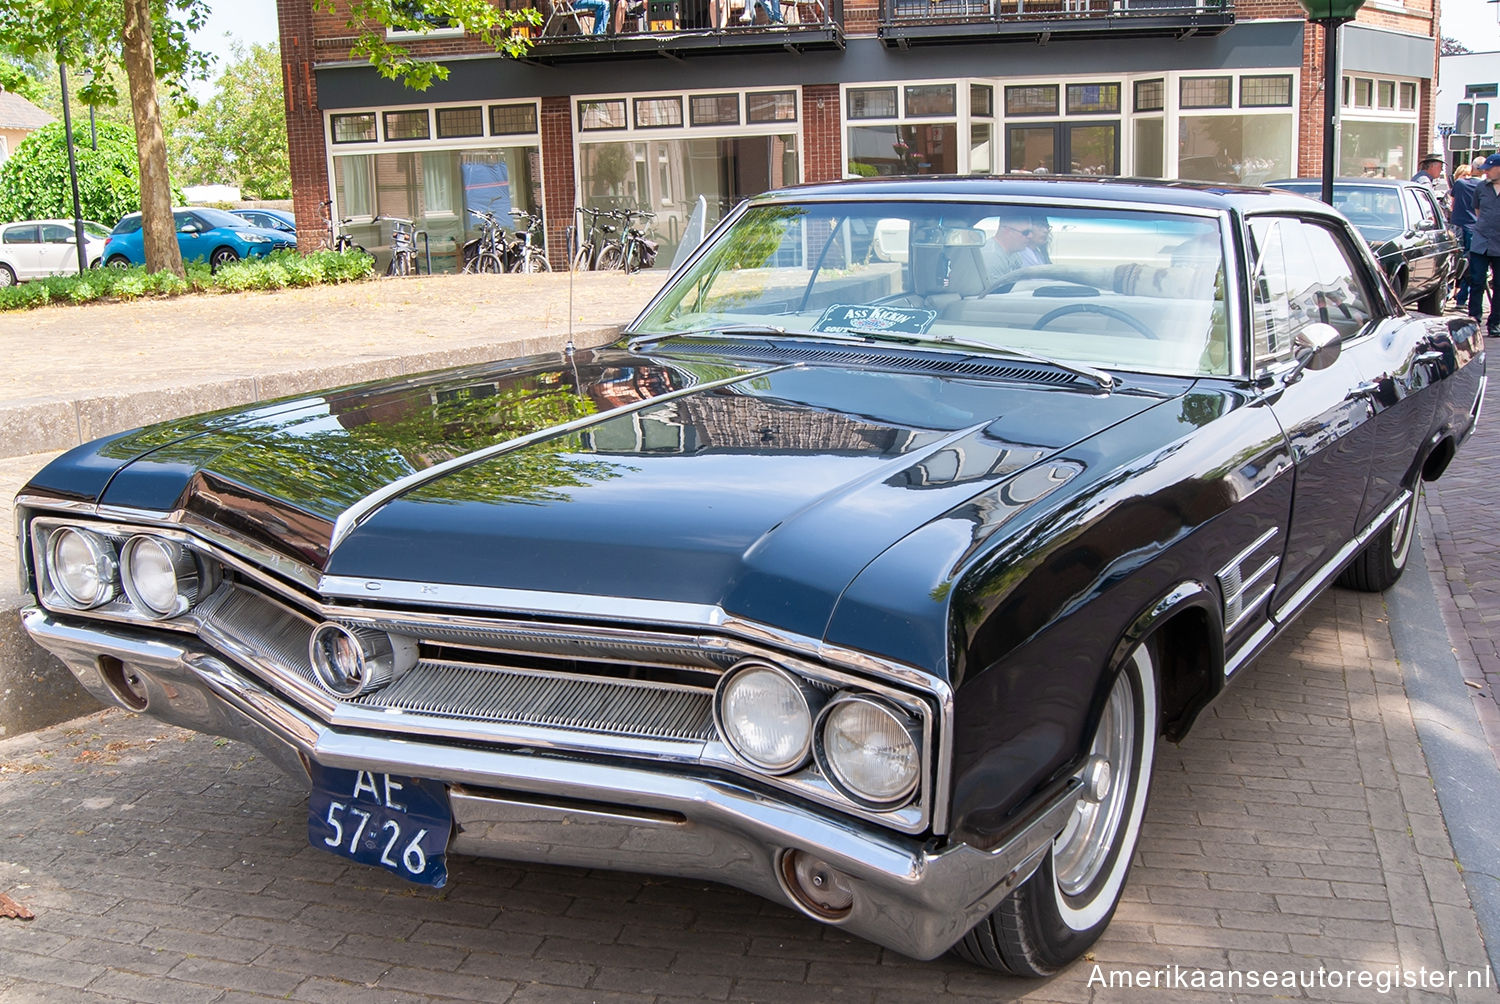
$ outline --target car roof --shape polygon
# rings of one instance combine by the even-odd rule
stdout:
[[[1003,201],[1046,203],[1050,201],[1134,203],[1153,208],[1185,208],[1242,212],[1280,210],[1305,214],[1310,207],[1304,198],[1273,189],[1203,182],[1084,176],[933,176],[863,179],[801,185],[770,192],[754,200],[791,201],[803,198],[888,198],[906,196],[921,199],[962,198],[992,198]]]
[[[1421,183],[1398,178],[1339,177],[1332,180],[1335,187],[1346,187],[1355,186],[1384,188],[1427,187]],[[1321,188],[1321,179],[1305,178],[1295,178],[1265,182],[1269,186],[1289,186]]]

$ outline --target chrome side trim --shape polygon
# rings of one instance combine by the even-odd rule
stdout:
[[[335,521],[328,549],[330,556],[355,528],[384,504],[405,493],[454,471],[497,455],[564,434],[582,429],[616,417],[703,391],[721,388],[793,367],[786,365],[766,368],[690,386],[546,428],[471,452],[402,477],[363,497],[341,513]]]
[[[1477,426],[1482,412],[1487,386],[1488,378],[1487,373],[1480,376],[1479,384],[1474,402],[1471,409],[1471,429]]]
[[[1335,577],[1340,573],[1349,560],[1405,506],[1410,504],[1412,493],[1410,489],[1405,489],[1361,531],[1349,541],[1312,577],[1274,611],[1273,616],[1278,623],[1287,623]]]
[[[1244,572],[1244,564],[1279,533],[1279,527],[1273,527],[1263,533],[1216,572],[1221,592],[1224,625],[1223,632],[1226,640],[1271,593],[1270,584],[1251,598],[1247,598],[1257,583],[1268,575],[1279,563],[1279,556],[1273,555],[1247,576]]]
[[[453,850],[502,858],[679,875],[723,882],[795,907],[780,888],[773,865],[785,849],[813,852],[852,877],[857,904],[840,924],[852,933],[914,958],[934,958],[950,947],[1029,875],[1073,813],[1081,789],[1076,778],[1028,811],[1020,827],[993,851],[901,834],[847,817],[823,812],[717,775],[664,772],[628,762],[607,762],[491,748],[481,749],[341,730],[318,722],[187,639],[158,640],[133,631],[105,638],[113,654],[139,669],[152,715],[185,727],[244,740],[264,750],[288,773],[307,783],[301,756],[331,766],[422,776],[450,784],[456,821],[462,825]],[[26,628],[39,642],[63,659],[86,687],[109,703],[117,703],[98,671],[99,631],[58,621],[36,606],[22,613]]]
[[[1278,626],[1274,621],[1267,619],[1253,634],[1249,636],[1232,657],[1227,660],[1224,671],[1226,680],[1254,658],[1276,633]]]

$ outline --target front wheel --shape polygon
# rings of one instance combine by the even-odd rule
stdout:
[[[545,255],[539,252],[534,252],[527,255],[522,263],[522,271],[531,274],[551,271],[550,263]]]
[[[1144,817],[1154,757],[1159,716],[1156,657],[1149,639],[1128,656],[1111,688],[1083,766],[1083,796],[1039,868],[953,948],[957,955],[975,964],[1021,976],[1041,977],[1056,972],[1082,955],[1104,932],[1119,902]]]
[[[386,275],[393,276],[409,276],[412,271],[412,262],[410,254],[404,251],[394,252]]]
[[[1403,573],[1409,559],[1411,547],[1416,532],[1417,512],[1423,489],[1422,481],[1418,480],[1412,490],[1410,498],[1343,571],[1337,581],[1339,585],[1363,592],[1382,592],[1396,583]]]
[[[608,271],[620,268],[623,260],[622,249],[616,245],[611,245],[601,250],[596,266],[597,271]]]
[[[589,245],[584,245],[579,248],[575,254],[571,263],[571,270],[577,272],[587,271],[589,259],[593,248]]]
[[[221,247],[214,250],[210,257],[211,271],[216,271],[221,267],[239,260],[239,254],[231,247]]]
[[[1417,305],[1417,310],[1422,313],[1434,315],[1443,315],[1448,290],[1446,284],[1440,282],[1435,288],[1418,300]]]

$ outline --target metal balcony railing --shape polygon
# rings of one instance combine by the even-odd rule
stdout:
[[[539,60],[653,53],[673,54],[694,49],[777,49],[843,46],[843,0],[779,0],[773,9],[772,0],[532,0],[543,21],[530,32],[533,43],[532,57]],[[603,31],[597,31],[596,17],[607,17]]]
[[[894,38],[947,37],[964,34],[1103,34],[1117,32],[1185,33],[1221,30],[1234,22],[1234,0],[880,0],[881,36]]]

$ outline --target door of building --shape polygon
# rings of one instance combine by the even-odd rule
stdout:
[[[1068,121],[1064,122],[1040,122],[1008,125],[1006,131],[1007,143],[1006,172],[1064,174],[1119,175],[1120,125],[1118,121]]]

